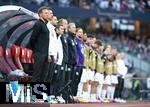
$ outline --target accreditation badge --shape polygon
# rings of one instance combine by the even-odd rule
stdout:
[[[77,42],[76,39],[74,39],[74,42],[77,46]]]
[[[66,37],[65,39],[64,37],[64,42],[67,43]]]
[[[73,40],[72,40],[71,40],[73,47],[75,44]]]

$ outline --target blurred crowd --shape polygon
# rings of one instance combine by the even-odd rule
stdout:
[[[137,35],[121,35],[116,38],[116,39],[122,46],[123,48],[124,46],[124,51],[125,51],[132,54],[138,58],[142,60],[146,60],[146,61],[150,62],[149,55],[150,57],[150,38],[148,36],[144,36],[143,34],[143,36]]]
[[[104,10],[112,9],[118,11],[128,10],[130,11],[134,10],[132,11],[139,11],[144,12],[150,9],[150,0],[14,0],[16,1],[9,0],[10,3],[18,2],[21,3],[36,3],[38,5],[48,5],[53,4],[58,5],[62,7],[78,7],[86,9],[97,8],[101,9],[101,10],[105,9]],[[7,2],[9,1],[2,0],[2,1]]]
[[[148,62],[150,62],[149,55],[150,57],[150,37],[147,35],[142,35],[126,34],[109,34],[111,35],[103,34],[97,34],[97,37],[100,37],[103,41],[107,41],[109,39],[117,41],[117,43],[118,43],[116,47],[120,50],[121,50],[134,56],[138,58],[139,59],[144,60]]]
[[[71,85],[71,89],[75,100],[79,100],[81,102],[121,102],[125,103],[126,101],[123,100],[121,94],[123,87],[124,81],[124,77],[128,70],[124,62],[124,54],[116,49],[119,49],[109,44],[102,44],[103,39],[101,35],[96,35],[101,37],[100,40],[92,36],[94,35],[87,35],[81,27],[76,28],[76,24],[71,22],[68,25],[68,20],[62,18],[58,20],[56,16],[53,16],[52,10],[48,8],[49,15],[47,19],[50,25],[47,25],[49,32],[55,33],[49,36],[54,40],[49,40],[51,41],[49,45],[50,49],[48,50],[50,55],[48,56],[50,64],[48,70],[53,73],[51,78],[48,74],[48,79],[51,83],[52,89],[50,90],[52,95],[57,95],[61,87],[62,87],[71,80],[72,81]],[[28,1],[24,0],[20,1],[17,2],[35,3],[38,5],[44,5],[55,4],[63,7],[78,6],[87,9],[89,9],[96,5],[101,9],[106,9],[110,8],[118,11],[126,9],[133,10],[145,11],[145,7],[149,4],[148,0],[146,1],[142,0],[138,1],[130,0],[32,0]],[[150,61],[149,57],[150,55],[150,38],[147,36],[134,35],[126,34],[121,35],[113,36],[115,35],[110,35],[107,37],[114,39],[119,42],[119,45],[128,53],[134,54],[136,56],[141,59]],[[66,60],[64,60],[66,50],[68,51],[67,55]],[[64,93],[60,92],[58,96],[61,97]],[[41,75],[43,80],[46,76]],[[63,47],[65,43],[67,47]],[[67,101],[68,99],[63,98]]]
[[[129,10],[129,11],[133,10],[138,11],[136,10],[141,11],[143,12],[148,9],[150,5],[150,1],[148,0],[95,0],[95,3],[102,9],[109,9],[107,8],[113,9],[119,11],[125,10]]]
[[[126,101],[122,99],[122,94],[125,75],[127,74],[128,70],[126,66],[124,61],[125,57],[124,53],[117,50],[113,45],[107,44],[103,45],[101,40],[96,38],[92,35],[88,34],[81,28],[76,26],[75,22],[70,22],[66,19],[62,18],[57,20],[57,16],[54,16],[53,12],[50,8],[46,7],[41,7],[38,12],[40,19],[36,21],[36,22],[33,28],[33,32],[30,39],[30,46],[33,51],[34,59],[35,60],[32,78],[31,82],[50,82],[50,97],[57,96],[59,100],[63,99],[67,102],[71,103],[72,102],[85,102],[83,103],[96,102],[98,103],[103,102],[107,102],[107,103],[111,102],[126,103]],[[55,98],[50,103],[57,103]],[[45,29],[46,30],[50,31],[45,33]],[[74,98],[69,98],[70,95]],[[69,89],[64,89],[67,87]]]

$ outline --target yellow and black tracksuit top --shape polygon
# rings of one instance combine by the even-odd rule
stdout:
[[[96,53],[94,49],[92,47],[90,50],[89,63],[89,68],[93,70],[96,70]]]
[[[90,47],[86,44],[84,44],[84,66],[87,70],[89,67],[89,59]]]
[[[113,74],[117,74],[117,64],[115,59],[113,62]]]
[[[108,75],[112,75],[113,71],[113,62],[112,62],[108,60],[106,60],[105,65],[105,73]]]
[[[97,52],[96,55],[97,53],[96,62],[96,71],[99,73],[104,73],[104,60],[101,56],[100,53]]]

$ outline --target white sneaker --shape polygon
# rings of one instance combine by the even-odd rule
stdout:
[[[42,99],[37,99],[33,101],[36,103],[44,103],[44,100]]]
[[[52,96],[51,94],[49,103],[52,104],[57,104],[58,102],[53,94]]]
[[[57,99],[59,103],[63,103],[64,105],[65,101],[61,96],[57,96]]]
[[[126,103],[126,100],[122,99],[120,99],[120,103]]]
[[[117,104],[118,99],[116,98],[115,97],[114,102],[116,102]]]
[[[117,103],[120,103],[121,101],[121,99],[120,98],[116,98],[113,100]]]
[[[12,71],[8,74],[10,75],[19,76],[28,76],[28,74],[27,74],[21,70],[17,69],[18,70]]]
[[[55,100],[53,99],[48,102],[51,104],[55,104],[59,103]]]

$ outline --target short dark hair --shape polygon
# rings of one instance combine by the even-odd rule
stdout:
[[[46,7],[49,9],[47,10],[52,10],[52,8],[50,7]]]
[[[75,30],[78,31],[81,29],[84,30],[80,27]]]
[[[64,26],[61,24],[57,24],[55,27],[55,29],[59,29],[60,26]]]
[[[38,9],[38,14],[42,13],[42,11],[46,9],[49,10],[49,7],[43,6]]]
[[[64,18],[62,18],[58,20],[58,24],[62,24],[63,22],[63,20],[68,20]]]
[[[95,43],[96,44],[100,46],[102,46],[102,42],[100,40],[96,40]]]
[[[87,37],[89,38],[93,38],[95,37],[91,34],[87,34]]]

